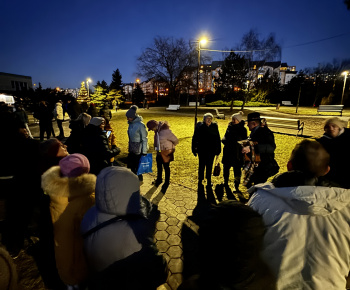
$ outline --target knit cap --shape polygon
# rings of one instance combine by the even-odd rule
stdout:
[[[335,117],[331,118],[327,120],[326,121],[324,125],[324,129],[327,125],[332,124],[333,124],[337,126],[342,129],[343,128],[345,127],[345,123],[340,119],[338,117]]]
[[[55,138],[51,138],[41,143],[40,148],[42,155],[48,157],[56,157],[59,150],[62,144],[59,140]]]
[[[133,120],[136,116],[137,115],[136,112],[138,108],[136,105],[132,105],[128,111],[126,113],[126,117],[129,118],[133,118]]]
[[[240,111],[236,113],[231,116],[232,120],[234,118],[238,120],[240,122],[241,122],[244,114],[242,111]]]
[[[203,120],[204,121],[207,119],[205,118],[209,118],[213,119],[213,115],[210,113],[206,113],[205,115],[204,113]]]
[[[61,173],[63,176],[71,178],[72,177],[76,177],[81,175],[90,171],[90,164],[87,158],[83,155],[78,153],[74,153],[74,154],[69,155],[61,159],[59,163]]]
[[[88,123],[98,127],[99,126],[103,123],[101,122],[104,122],[104,118],[102,117],[93,117],[90,121],[90,123]]]
[[[158,123],[158,122],[154,120],[151,120],[147,122],[147,127],[149,132],[150,131],[159,124]]]

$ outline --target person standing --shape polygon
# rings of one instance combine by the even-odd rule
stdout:
[[[101,118],[102,116],[105,120],[110,121],[112,117],[112,114],[107,103],[106,103],[102,109],[101,107],[100,114],[99,114]]]
[[[89,125],[85,128],[83,132],[82,145],[82,152],[88,159],[90,163],[91,169],[92,174],[98,175],[101,170],[106,167],[111,166],[110,159],[120,153],[120,148],[115,146],[110,149],[108,143],[108,139],[104,131],[105,121],[103,117],[95,117],[90,120]]]
[[[350,156],[347,152],[347,149],[350,144],[350,129],[346,128],[344,122],[336,117],[326,120],[324,127],[324,134],[321,138],[315,139],[320,143],[321,143],[326,150],[330,155],[330,170],[328,174],[323,177],[330,182],[335,186],[346,188],[350,188],[350,178],[349,180],[350,172],[349,166],[350,162]]]
[[[25,111],[22,105],[21,104],[17,104],[16,106],[15,117],[17,118],[21,125],[21,127],[26,129],[28,133],[29,137],[29,138],[33,139],[33,137],[29,128],[28,123],[29,123],[28,116]]]
[[[170,162],[174,160],[174,156],[175,146],[179,143],[178,139],[172,132],[169,127],[168,123],[163,121],[158,122],[154,120],[149,120],[151,121],[147,122],[148,131],[155,131],[154,140],[154,146],[157,153],[156,159],[157,165],[157,178],[153,183],[157,188],[162,182],[162,172],[164,167],[165,177],[165,181],[162,187],[161,192],[165,194],[169,185],[170,181]]]
[[[50,139],[52,128],[52,120],[53,116],[52,112],[45,101],[43,99],[39,104],[39,106],[37,112],[36,112],[34,117],[39,120],[40,136],[40,141],[44,141],[44,135],[46,132],[47,138],[48,139]]]
[[[222,157],[223,169],[224,181],[226,188],[228,185],[230,173],[230,168],[233,167],[234,175],[234,184],[236,192],[240,192],[239,187],[240,182],[242,173],[243,161],[243,156],[241,152],[241,147],[238,141],[247,140],[247,131],[244,120],[242,120],[243,116],[243,112],[241,111],[231,116],[231,120],[228,125],[225,135],[221,140],[224,145],[223,150],[223,159]]]
[[[251,132],[249,139],[251,141],[248,146],[244,146],[241,153],[247,154],[253,164],[254,155],[260,157],[260,162],[256,163],[257,167],[253,167],[251,163],[252,170],[250,175],[246,173],[244,184],[248,189],[252,184],[265,183],[268,178],[274,175],[279,172],[279,167],[276,161],[274,152],[276,148],[276,146],[273,132],[265,125],[262,125],[262,120],[259,112],[255,112],[248,114],[248,127]]]
[[[55,114],[57,125],[59,129],[60,132],[58,137],[56,137],[60,140],[62,140],[64,137],[65,139],[64,132],[62,124],[64,119],[63,109],[62,104],[63,104],[61,100],[60,100],[56,103],[55,110]]]
[[[129,125],[128,129],[129,145],[129,152],[128,156],[127,167],[130,168],[133,173],[137,174],[140,159],[142,155],[146,155],[148,150],[148,133],[145,125],[141,116],[138,115],[137,112],[138,107],[136,105],[132,105],[126,113],[126,117]],[[143,181],[143,176],[138,174],[138,177],[141,182]]]
[[[204,171],[206,171],[207,187],[212,187],[211,180],[213,164],[215,156],[218,156],[221,152],[221,143],[220,136],[217,123],[213,121],[213,115],[210,113],[205,113],[202,122],[197,123],[192,140],[192,152],[195,157],[198,155],[199,162],[198,175],[198,185],[201,186],[204,179]]]

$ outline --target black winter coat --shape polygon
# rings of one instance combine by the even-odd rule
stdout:
[[[109,149],[108,143],[108,139],[106,135],[101,128],[90,124],[85,128],[83,135],[82,144],[82,153],[89,159],[90,165],[90,172],[96,175],[104,168],[110,166],[110,159],[120,153],[120,149],[117,147]]]
[[[350,140],[350,129],[344,127],[344,132],[340,135],[334,138],[324,135],[320,138],[316,140],[323,145],[326,150],[330,155],[330,169],[329,173],[325,176],[328,180],[341,187],[346,188],[350,188],[350,156],[349,152]]]
[[[217,123],[212,123],[209,127],[203,122],[198,122],[196,126],[194,134],[192,140],[192,153],[195,154],[200,153],[198,154],[213,155],[219,155],[221,152],[221,145],[220,136]]]
[[[242,146],[236,142],[247,139],[247,129],[244,127],[245,123],[243,120],[239,123],[234,125],[231,121],[227,128],[225,135],[222,140],[222,142],[224,145],[222,162],[223,164],[232,166],[238,164],[243,164]]]
[[[258,166],[259,170],[257,171],[261,172],[263,171],[265,175],[272,176],[278,172],[279,168],[275,160],[275,156],[274,152],[276,147],[274,136],[272,131],[266,126],[262,127],[259,127],[252,131],[250,135],[250,138],[253,142],[257,142],[257,145],[255,147],[255,152],[260,154],[261,161]]]

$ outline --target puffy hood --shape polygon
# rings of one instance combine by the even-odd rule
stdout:
[[[45,172],[42,176],[42,180],[41,185],[43,190],[50,196],[65,197],[72,198],[89,195],[94,192],[96,181],[96,176],[92,174],[83,174],[77,177],[71,178],[61,176],[60,167],[58,166],[53,166]]]
[[[118,216],[122,216],[128,214],[139,214],[144,215],[141,211],[142,203],[139,188],[139,180],[137,176],[128,169],[123,167],[107,167],[101,171],[97,178],[95,196],[96,194],[96,207],[100,212]]]
[[[263,184],[259,184],[250,188],[248,191],[251,193],[256,191],[255,195],[271,195],[282,200],[280,201],[287,203],[296,213],[304,215],[309,215],[326,216],[343,209],[345,207],[349,206],[350,202],[350,189],[346,189],[334,187],[313,186],[307,185],[292,187],[283,187],[277,188],[271,183],[267,183]]]

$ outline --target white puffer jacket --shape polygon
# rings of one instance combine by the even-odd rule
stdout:
[[[350,190],[339,188],[308,186],[286,187],[275,188],[271,183],[254,186],[256,192],[249,201],[249,206],[261,214],[267,227],[267,231],[264,240],[263,258],[277,277],[277,289],[345,289],[346,283],[345,279],[348,275],[350,267]]]

